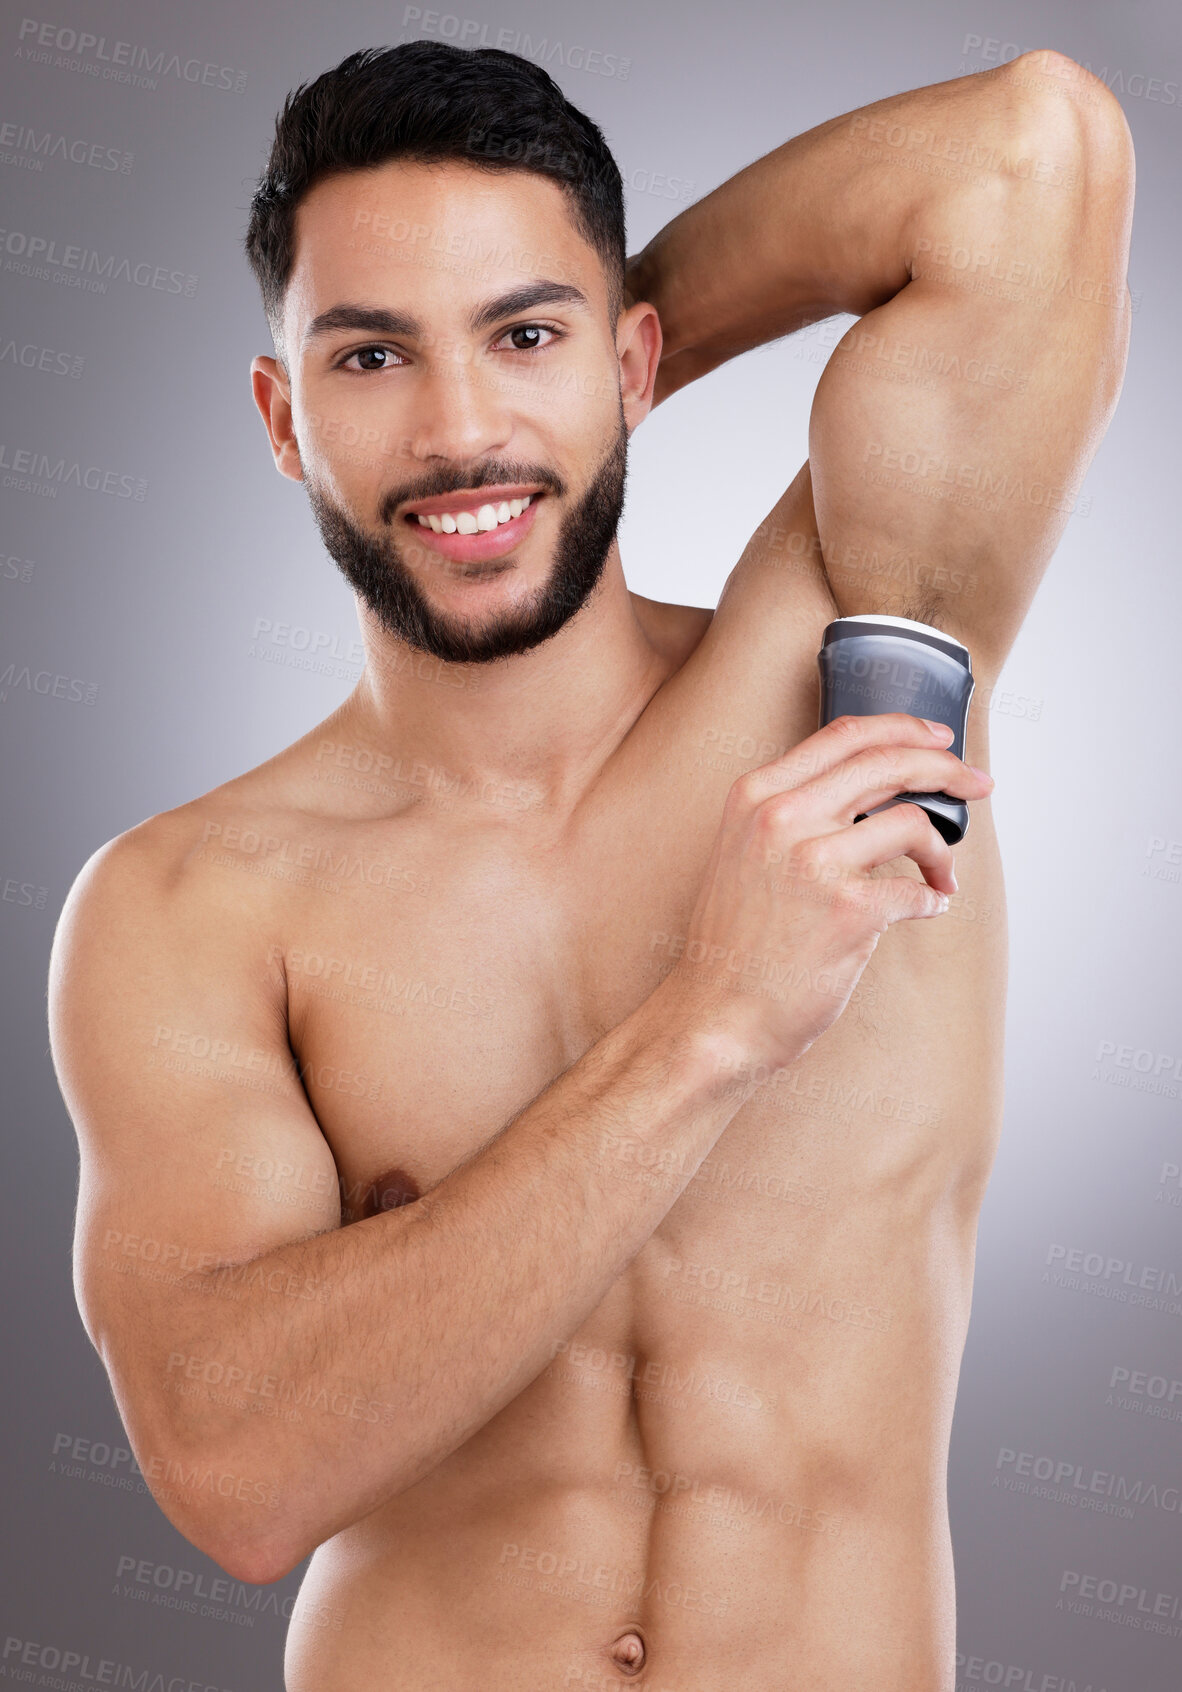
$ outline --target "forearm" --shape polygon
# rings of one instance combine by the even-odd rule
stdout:
[[[659,1223],[743,1101],[725,1039],[689,1034],[661,989],[592,1048],[490,1143],[416,1204],[280,1250],[212,1278],[209,1297],[177,1302],[165,1371],[173,1377],[171,1444],[183,1466],[217,1457],[221,1471],[261,1482],[278,1503],[274,1510],[224,1497],[194,1503],[202,1514],[178,1523],[228,1563],[271,1580],[319,1543],[422,1477],[525,1388],[597,1304]],[[212,1378],[268,1386],[278,1406],[302,1406],[297,1419],[252,1414],[225,1402],[227,1394],[183,1387]],[[635,1180],[637,1146],[669,1172],[659,1184]]]
[[[672,219],[629,264],[627,282],[631,298],[648,300],[659,310],[664,342],[655,398],[659,399],[741,352],[839,312],[862,315],[893,298],[909,282],[917,244],[949,221],[963,236],[966,219],[956,211],[984,191],[993,199],[1007,182],[1037,176],[1040,186],[1064,183],[1063,164],[1042,154],[1037,127],[1029,121],[1041,98],[1032,75],[1008,66],[895,95],[832,119],[782,144]],[[1078,91],[1063,81],[1066,122]]]

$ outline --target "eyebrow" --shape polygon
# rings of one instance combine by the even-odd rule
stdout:
[[[414,339],[424,337],[424,326],[413,315],[370,304],[341,303],[328,308],[313,319],[303,337],[303,345],[336,332],[348,330]],[[549,280],[540,280],[521,285],[476,307],[469,317],[468,326],[474,334],[508,317],[546,304],[566,304],[588,311],[590,302],[578,287]]]

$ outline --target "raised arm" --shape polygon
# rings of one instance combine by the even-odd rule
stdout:
[[[985,667],[999,667],[1078,497],[1079,487],[1120,393],[1129,333],[1130,299],[1126,279],[1133,185],[1132,146],[1120,105],[1100,80],[1065,56],[1046,50],[1025,54],[1005,66],[897,95],[828,121],[776,148],[673,219],[628,265],[628,293],[656,305],[664,336],[655,402],[743,351],[840,312],[860,316],[834,350],[817,387],[810,426],[809,464],[768,524],[792,532],[814,528],[839,612],[880,611],[934,617],[961,631]],[[755,638],[777,602],[775,543],[756,533],[749,568],[739,567],[727,617]]]
[[[421,1478],[519,1393],[574,1333],[651,1234],[751,1090],[753,1066],[793,1062],[840,1013],[879,937],[893,921],[936,914],[951,884],[948,851],[918,807],[901,805],[853,826],[852,817],[897,792],[939,788],[975,800],[988,788],[916,718],[897,716],[837,722],[734,786],[681,961],[637,1009],[420,1201],[342,1228],[336,1165],[301,1088],[287,1044],[281,954],[267,930],[267,901],[228,897],[186,862],[183,826],[157,818],[97,853],[73,887],[54,942],[50,1005],[54,1060],[82,1150],[75,1284],[86,1327],[106,1366],[134,1451],[157,1500],[178,1529],[240,1579],[274,1581],[323,1541]],[[784,990],[728,991],[727,958],[786,962]],[[636,1183],[622,1141],[671,1171],[667,1183]],[[905,853],[926,879],[872,877],[871,871]]]

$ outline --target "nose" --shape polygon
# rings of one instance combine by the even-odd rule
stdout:
[[[413,399],[413,420],[409,435],[411,455],[422,462],[435,458],[456,462],[475,462],[505,449],[513,431],[510,408],[493,372],[476,362],[465,349],[432,359],[420,366]]]

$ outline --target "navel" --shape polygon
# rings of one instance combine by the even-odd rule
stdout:
[[[638,1675],[645,1665],[646,1653],[644,1642],[639,1632],[633,1629],[618,1637],[610,1648],[610,1655],[615,1666],[625,1674],[631,1676]]]

